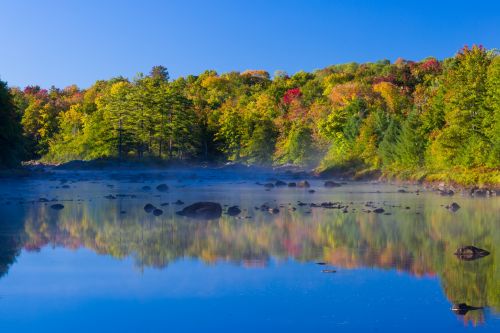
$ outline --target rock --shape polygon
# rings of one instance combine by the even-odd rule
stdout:
[[[472,191],[472,195],[475,197],[484,197],[489,195],[489,191],[484,189],[476,189]]]
[[[269,210],[270,207],[266,204],[262,204],[259,209],[262,211],[266,211]]]
[[[182,205],[186,204],[182,201],[178,199],[177,201],[173,202],[173,204],[178,205]]]
[[[297,183],[297,187],[304,188],[309,188],[310,186],[309,182],[307,181],[300,181]]]
[[[461,208],[456,202],[454,202],[449,205],[445,206],[445,208],[446,208],[452,212],[455,212]]]
[[[161,203],[160,206],[165,207],[163,206],[167,206],[170,204],[167,202],[163,203]]]
[[[483,308],[481,307],[470,306],[465,303],[459,303],[457,304],[453,304],[451,309],[455,314],[460,315],[464,315],[468,312],[474,310],[478,310]]]
[[[228,208],[227,212],[229,216],[236,216],[240,214],[241,212],[240,208],[237,206],[232,206]]]
[[[164,184],[161,184],[157,186],[156,189],[161,192],[165,192],[168,191],[169,188],[168,185]]]
[[[279,180],[277,181],[276,181],[274,185],[277,187],[279,187],[288,186],[286,185],[288,184],[283,181]]]
[[[112,199],[116,199],[117,198],[113,195],[106,195],[104,198],[112,200]]]
[[[277,214],[279,213],[279,209],[277,208],[269,208],[268,211],[272,214]]]
[[[219,203],[209,202],[198,202],[186,207],[181,211],[175,212],[179,215],[191,218],[198,219],[216,219],[221,217],[222,212],[222,208]]]
[[[38,202],[45,203],[50,201],[46,198],[39,198]]]
[[[336,270],[329,269],[326,269],[322,270],[322,273],[336,273]]]
[[[308,190],[309,193],[315,193],[315,190],[313,189]]]
[[[408,192],[404,189],[398,189],[397,192],[400,193],[406,193]]]
[[[486,250],[469,245],[470,246],[463,246],[458,248],[454,253],[459,259],[467,261],[475,260],[489,255],[491,253]]]
[[[71,187],[68,185],[64,185],[60,187],[64,189],[68,189]]]
[[[50,206],[52,209],[57,210],[62,210],[64,207],[64,205],[60,204],[54,204]]]
[[[144,208],[145,212],[147,213],[151,213],[155,208],[156,207],[151,204],[149,203],[145,205]]]
[[[151,187],[149,186],[144,186],[143,185],[142,190],[146,191],[150,191],[151,189]]]
[[[272,183],[268,183],[264,184],[264,187],[270,189],[270,188],[274,188],[276,186]]]
[[[163,214],[163,211],[160,209],[155,208],[153,211],[153,215],[155,216],[159,216]]]
[[[290,182],[289,184],[288,182],[288,187],[295,187],[298,185],[294,182]]]
[[[452,196],[454,195],[454,191],[450,189],[440,189],[439,191],[442,196]]]
[[[342,185],[339,183],[337,183],[333,181],[326,181],[324,184],[325,187],[330,188],[336,187],[340,187]]]
[[[377,208],[372,211],[375,213],[383,213],[386,211],[382,208]]]

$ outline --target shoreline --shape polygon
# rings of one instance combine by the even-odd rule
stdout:
[[[490,184],[473,183],[465,184],[451,180],[435,178],[435,174],[427,174],[420,177],[405,177],[397,173],[383,173],[379,170],[366,170],[362,172],[355,170],[330,170],[319,172],[311,168],[305,168],[293,165],[269,166],[249,165],[238,163],[204,163],[172,162],[152,160],[142,161],[97,160],[87,161],[77,160],[61,164],[52,164],[30,161],[17,168],[0,170],[0,179],[20,179],[44,177],[49,177],[59,173],[82,172],[114,172],[153,171],[157,172],[181,170],[187,172],[218,171],[228,174],[235,174],[252,177],[259,176],[275,177],[280,176],[295,179],[316,179],[360,182],[365,181],[375,181],[389,184],[404,185],[419,185],[426,189],[439,192],[443,195],[453,195],[454,192],[476,196],[493,196],[500,195],[500,183]],[[448,174],[439,174],[443,176]]]

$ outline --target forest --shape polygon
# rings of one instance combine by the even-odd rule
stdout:
[[[53,87],[47,90],[38,86],[8,87],[6,82],[0,81],[0,163],[3,168],[15,167],[22,161],[39,160],[45,163],[61,163],[70,161],[99,159],[181,161],[188,163],[216,163],[235,162],[253,165],[297,165],[325,173],[421,180],[443,180],[467,185],[480,184],[500,184],[500,57],[497,50],[474,45],[464,47],[453,57],[441,60],[432,57],[417,61],[399,59],[392,63],[386,60],[369,63],[349,63],[330,66],[310,73],[301,71],[291,75],[278,70],[273,76],[261,69],[220,74],[212,70],[171,80],[167,68],[155,65],[148,75],[140,73],[132,80],[122,77],[96,81],[90,88],[82,89],[74,85],[61,89]]]

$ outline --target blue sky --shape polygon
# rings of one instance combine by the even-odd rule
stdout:
[[[249,69],[282,70],[292,73],[301,70],[309,71],[333,64],[354,61],[360,62],[402,58],[418,60],[432,55],[441,58],[451,56],[465,44],[482,44],[488,48],[500,47],[500,1],[426,1],[348,1],[290,0],[204,1],[184,0],[180,1],[54,0],[39,1],[33,0],[0,0],[0,78],[11,85],[24,86],[30,84],[63,87],[73,83],[86,88],[98,79],[106,79],[120,75],[132,77],[139,72],[148,72],[152,66],[160,64],[167,67],[172,77],[199,73],[207,69],[214,69],[220,72]]]

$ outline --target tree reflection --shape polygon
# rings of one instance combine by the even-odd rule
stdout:
[[[73,249],[83,247],[118,258],[133,257],[138,266],[165,268],[170,262],[187,257],[196,258],[210,264],[223,260],[251,267],[267,265],[271,257],[281,260],[289,258],[304,262],[321,261],[344,268],[373,267],[385,269],[396,269],[417,276],[439,276],[444,291],[451,303],[464,303],[477,307],[490,307],[496,312],[500,311],[500,276],[499,261],[496,250],[500,241],[500,225],[494,211],[475,209],[461,209],[466,218],[457,220],[447,210],[425,205],[417,213],[395,208],[390,216],[359,212],[344,213],[335,209],[313,208],[311,214],[306,214],[308,207],[294,211],[283,208],[279,215],[271,215],[266,212],[251,211],[252,219],[236,219],[225,215],[218,221],[194,221],[175,215],[172,208],[159,218],[146,215],[140,208],[121,215],[121,202],[111,205],[94,203],[76,205],[57,213],[42,204],[29,206],[25,211],[24,225],[10,233],[1,232],[1,253],[0,274],[4,274],[22,247],[29,251],[37,250],[47,245],[64,247]],[[491,255],[476,261],[461,261],[452,254],[458,246],[471,243],[489,250]],[[484,321],[482,309],[464,313],[464,321],[471,321],[476,324]]]

